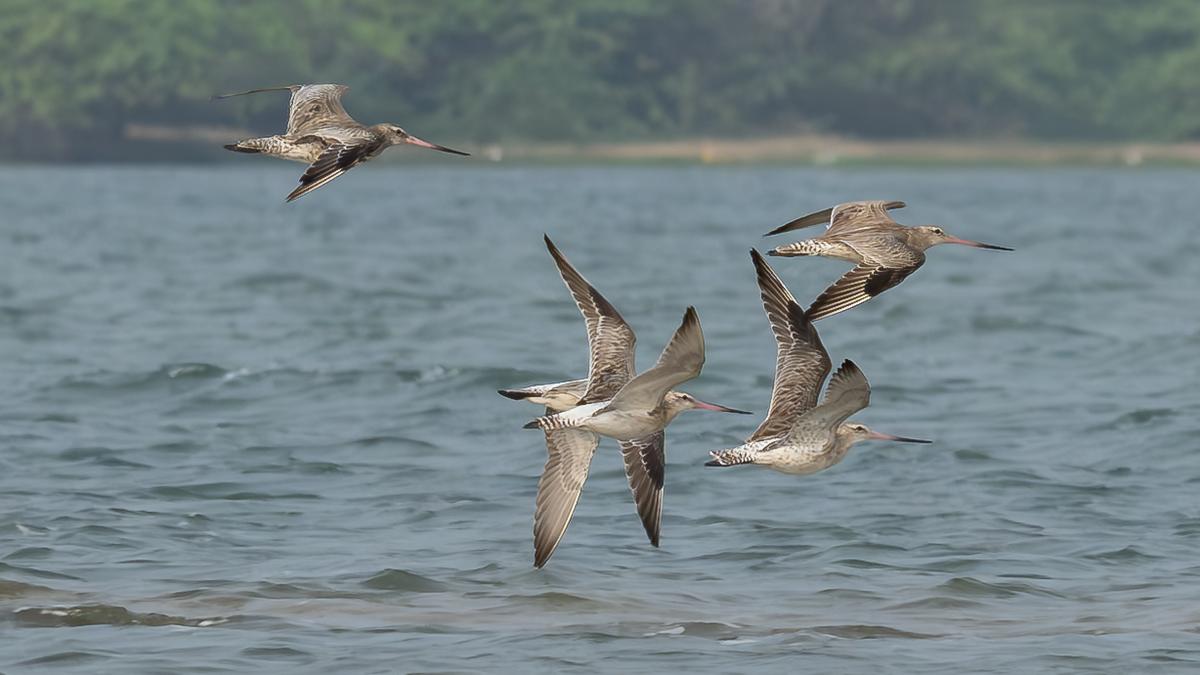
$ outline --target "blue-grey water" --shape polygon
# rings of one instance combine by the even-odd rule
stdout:
[[[1200,174],[1192,170],[836,169],[666,167],[508,168],[459,164],[367,166],[293,204],[283,204],[299,165],[249,160],[216,167],[6,167],[0,179],[0,671],[93,673],[722,671],[875,673],[1196,672],[1200,655]],[[901,222],[940,224],[955,235],[1016,247],[1012,254],[941,246],[912,278],[865,305],[817,324],[833,359],[854,358],[874,384],[872,405],[857,418],[884,432],[935,439],[929,446],[865,443],[829,471],[805,477],[703,466],[707,450],[736,444],[755,427],[769,400],[775,354],[747,253],[765,231],[806,212],[852,198],[906,199]],[[583,376],[587,365],[582,323],[540,240],[546,231],[639,332],[641,365],[651,364],[688,304],[696,305],[707,337],[708,364],[689,392],[760,416],[687,412],[670,426],[662,549],[651,548],[636,518],[614,443],[603,442],[571,528],[546,570],[532,568],[531,511],[545,452],[539,433],[520,428],[538,409],[497,396],[496,388]],[[837,260],[770,259],[803,304],[848,267]]]

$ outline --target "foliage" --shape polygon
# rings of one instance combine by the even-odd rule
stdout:
[[[1085,0],[978,2],[952,0],[369,0],[0,0],[0,156],[83,157],[117,153],[126,123],[236,125],[271,131],[281,124],[282,95],[265,95],[213,104],[206,101],[215,92],[295,82],[343,82],[352,86],[346,105],[363,122],[394,121],[432,137],[481,141],[515,139],[569,140],[710,134],[749,135],[812,130],[863,136],[929,136],[1188,139],[1200,136],[1200,4],[1190,0]]]

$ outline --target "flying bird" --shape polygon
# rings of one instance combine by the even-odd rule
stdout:
[[[350,87],[338,84],[309,84],[266,88],[216,96],[215,100],[255,93],[287,90],[291,92],[287,130],[284,134],[243,140],[223,147],[238,152],[263,154],[310,164],[300,179],[300,185],[288,195],[286,201],[290,202],[328,183],[359,164],[375,157],[392,145],[409,144],[458,155],[469,154],[416,138],[397,125],[386,123],[366,126],[353,119],[342,106],[341,97]]]
[[[575,270],[547,236],[544,241],[585,321],[589,347],[589,370],[588,379],[499,391],[502,395],[547,406],[547,415],[573,411],[578,406],[594,408],[593,402],[605,403],[635,377],[635,334],[614,306]],[[534,522],[535,566],[544,566],[559,544],[571,519],[599,441],[599,435],[593,431],[555,423],[545,430],[548,458],[539,483]],[[652,545],[659,546],[665,466],[665,435],[663,425],[646,425],[641,433],[626,434],[618,440],[627,476],[640,519]],[[697,407],[725,408],[701,402],[682,392],[667,392],[663,397],[683,401],[694,401]]]
[[[812,304],[806,314],[812,322],[850,309],[897,285],[914,272],[925,262],[924,250],[939,244],[957,244],[987,249],[1010,251],[1014,249],[950,236],[940,228],[932,225],[912,227],[900,225],[888,215],[889,210],[905,207],[902,201],[861,201],[845,203],[799,218],[769,232],[766,237],[822,223],[829,223],[827,231],[817,237],[778,247],[767,253],[776,256],[819,256],[836,258],[853,262],[856,266],[823,292]]]
[[[921,443],[930,441],[878,433],[860,423],[847,421],[855,413],[867,407],[871,388],[864,374],[851,360],[845,360],[829,382],[824,401],[818,404],[821,386],[831,369],[831,361],[810,319],[762,256],[752,249],[751,256],[756,269],[763,305],[777,342],[777,365],[770,407],[766,418],[744,444],[735,448],[711,452],[712,460],[705,465],[723,467],[745,464],[757,464],[785,473],[802,475],[818,472],[840,462],[854,444],[869,439]]]

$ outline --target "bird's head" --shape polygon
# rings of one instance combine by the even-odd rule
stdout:
[[[685,392],[670,391],[664,399],[664,403],[671,417],[685,410],[698,409],[739,414],[752,414],[748,412],[716,404],[705,402]]]
[[[932,441],[891,435],[873,431],[865,425],[857,422],[849,421],[840,425],[837,433],[851,445],[866,440],[882,440],[911,443],[929,443]]]
[[[469,153],[456,150],[423,140],[408,133],[402,127],[392,124],[380,125],[391,144],[396,145],[404,143],[448,153],[465,156],[469,156]]]
[[[980,248],[996,250],[1012,251],[1014,249],[955,237],[948,234],[940,227],[932,225],[925,225],[911,228],[910,242],[924,249],[941,244],[957,244]]]

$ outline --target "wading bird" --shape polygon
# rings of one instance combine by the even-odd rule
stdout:
[[[500,390],[501,395],[546,405],[548,412],[569,414],[579,406],[591,410],[602,407],[634,377],[635,334],[613,305],[579,274],[546,236],[545,242],[565,283],[585,320],[589,346],[589,374],[587,379],[513,390]],[[599,441],[598,433],[585,428],[571,428],[556,421],[545,428],[548,458],[539,483],[534,522],[535,567],[544,567],[558,545],[571,519]],[[661,398],[671,400],[669,418],[666,404],[662,405],[663,422],[644,425],[618,439],[629,483],[642,524],[652,544],[659,545],[665,465],[665,426],[678,412],[690,407],[736,412],[731,409],[702,402],[685,393],[668,391],[672,384],[668,384]],[[700,335],[700,364],[703,360],[703,343]],[[538,420],[551,420],[552,414]],[[694,329],[698,335],[698,319]]]
[[[263,154],[311,164],[300,178],[300,185],[287,196],[287,202],[292,201],[330,182],[355,166],[375,157],[392,145],[409,144],[459,155],[469,154],[423,140],[409,134],[399,126],[387,123],[365,126],[351,118],[341,104],[341,97],[349,88],[343,84],[308,84],[258,89],[213,97],[221,99],[268,91],[291,91],[287,129],[283,135],[247,139],[223,147],[238,152]]]
[[[863,201],[846,203],[798,218],[766,234],[773,235],[828,222],[827,231],[817,237],[778,247],[767,253],[776,256],[819,256],[836,258],[856,263],[855,267],[823,292],[813,303],[806,314],[814,321],[848,310],[897,285],[925,262],[924,250],[939,244],[958,244],[980,248],[1009,251],[1013,249],[954,237],[935,226],[908,227],[898,224],[886,211],[906,206],[902,201]]]
[[[859,423],[847,421],[850,416],[868,406],[870,387],[862,371],[850,360],[845,360],[829,382],[824,401],[817,403],[822,384],[831,369],[831,361],[810,319],[762,256],[752,249],[751,256],[756,269],[763,305],[777,342],[777,363],[771,402],[767,417],[742,446],[711,452],[712,460],[705,465],[721,467],[755,463],[788,474],[812,474],[839,463],[855,443],[869,439],[921,443],[928,441],[878,433]]]

